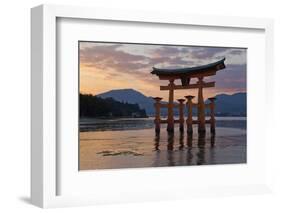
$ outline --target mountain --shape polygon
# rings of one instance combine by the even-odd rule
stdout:
[[[222,94],[220,94],[216,96],[217,99],[215,103],[217,105],[216,106],[215,110],[217,115],[221,115],[240,116],[246,116],[247,102],[247,97],[246,93],[236,93],[232,95]]]
[[[148,97],[137,91],[133,89],[121,89],[119,90],[111,90],[107,92],[97,95],[98,97],[105,98],[112,98],[118,101],[125,103],[129,103],[133,104],[137,103],[141,109],[145,109],[146,113],[149,115],[153,115],[154,113],[154,105],[153,107],[154,101],[152,97]]]
[[[122,89],[118,90],[113,90],[97,95],[98,97],[105,98],[112,98],[118,101],[125,103],[138,104],[141,109],[145,109],[147,115],[154,116],[154,101],[152,97],[148,97],[137,91],[132,89]],[[246,116],[246,93],[237,93],[232,95],[222,94],[217,95],[216,105],[215,112],[216,110],[216,115],[225,116]],[[162,114],[166,114],[166,109],[161,110]],[[196,114],[196,109],[194,111]]]

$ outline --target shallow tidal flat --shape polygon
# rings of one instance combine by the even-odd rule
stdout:
[[[80,170],[108,169],[129,168],[156,167],[171,166],[205,165],[246,163],[246,130],[237,128],[216,127],[216,136],[211,136],[208,129],[205,137],[199,137],[195,127],[193,136],[189,137],[186,133],[182,134],[175,127],[175,133],[171,135],[166,132],[165,128],[161,128],[161,133],[157,136],[152,128],[149,129],[113,131],[94,131],[80,132],[80,144],[79,155],[80,159],[79,164]]]

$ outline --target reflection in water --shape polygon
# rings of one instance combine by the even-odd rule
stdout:
[[[211,142],[210,142],[212,149],[214,147],[215,143],[215,134],[211,134]]]
[[[179,142],[180,146],[179,145],[179,150],[183,150],[184,146],[184,133],[182,132],[180,132]]]
[[[242,129],[228,128],[221,127],[216,129],[217,131],[215,136],[211,136],[209,131],[206,132],[205,143],[202,136],[200,139],[196,130],[192,136],[188,135],[186,131],[181,135],[176,127],[174,134],[169,136],[163,127],[160,134],[156,135],[154,129],[146,129],[127,131],[96,131],[80,132],[79,151],[79,165],[81,170],[129,168],[160,167],[171,165],[178,166],[198,165],[197,163],[206,165],[243,163],[247,163],[247,131]]]
[[[174,148],[174,133],[168,133],[168,137],[167,150],[172,151]]]
[[[214,147],[215,147],[215,136],[213,133],[210,138],[210,146],[211,144],[210,153],[210,157],[209,161],[212,163],[215,163],[216,159],[215,161],[216,151]]]
[[[186,157],[187,165],[193,164],[192,163],[193,156],[192,149],[193,135],[192,134],[188,134],[187,137],[187,155]]]
[[[192,134],[188,134],[187,137],[187,146],[190,150],[192,147],[193,135]]]
[[[156,133],[154,140],[155,143],[154,144],[155,149],[154,150],[156,151],[155,160],[152,165],[153,166],[155,167],[160,166],[161,159],[159,145],[160,147],[160,134],[158,133]]]
[[[154,145],[155,151],[159,152],[155,160],[155,165],[160,158],[161,158],[160,153],[161,148],[166,142],[167,146],[166,153],[166,157],[169,166],[174,166],[178,164],[182,166],[185,158],[187,165],[196,164],[198,165],[207,164],[206,155],[206,151],[210,150],[209,151],[207,157],[210,158],[214,158],[213,148],[215,145],[215,135],[212,135],[206,138],[206,134],[199,134],[197,139],[195,138],[197,145],[193,147],[193,141],[194,139],[192,134],[186,134],[186,148],[184,144],[185,137],[185,133],[179,133],[179,137],[173,133],[167,133],[167,142],[163,141],[163,143],[161,147],[160,139],[160,134],[156,134],[154,140]],[[178,150],[175,150],[175,142],[178,142],[179,145]],[[177,156],[175,152],[179,152]],[[215,159],[208,159],[212,161]],[[178,159],[175,159],[176,155]]]
[[[155,151],[159,151],[159,146],[160,138],[160,134],[158,133],[156,133],[154,140],[155,144],[154,142],[155,150]]]
[[[198,145],[197,160],[197,165],[201,165],[205,163],[205,149],[206,139],[205,141],[206,137],[205,134],[199,134],[198,139]]]
[[[180,132],[179,141],[179,152],[180,150],[179,155],[179,159],[178,161],[180,165],[184,165],[184,157],[185,159],[184,154],[184,133],[182,132]]]
[[[174,153],[173,151],[174,147],[174,134],[172,133],[168,133],[168,137],[167,150],[167,155],[168,165],[171,166],[175,166]]]

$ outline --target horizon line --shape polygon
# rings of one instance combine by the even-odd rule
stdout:
[[[138,90],[131,88],[125,88],[121,89],[113,89],[102,92],[95,95],[92,93],[84,93],[79,91],[79,94],[88,95],[96,96],[106,93],[113,91],[124,90],[133,90],[140,93],[145,96],[148,97],[152,97],[154,96],[149,96]],[[246,91],[241,91],[239,92],[228,93],[222,92],[223,93],[218,93],[214,96],[221,95],[233,95],[237,94],[242,93],[248,94],[247,93]]]

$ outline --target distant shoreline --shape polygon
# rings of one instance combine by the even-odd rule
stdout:
[[[154,116],[138,117],[125,116],[123,117],[81,117],[80,116],[79,121],[96,120],[119,120],[128,119],[133,120],[150,119],[154,119]],[[239,115],[232,115],[228,116],[224,115],[215,115],[216,118],[243,118],[243,120],[247,118],[247,116]],[[206,115],[206,119],[208,119],[209,115]],[[193,117],[195,120],[196,116],[196,115],[194,115]],[[165,117],[167,116],[163,116],[163,119],[167,118]],[[179,117],[176,114],[175,118]]]
[[[114,118],[106,119],[88,118],[84,118],[79,120],[79,128],[80,132],[91,131],[112,131],[116,130],[121,131],[141,129],[153,129],[154,127],[154,117],[150,117],[146,118]],[[247,118],[245,117],[239,117],[235,116],[237,117],[217,117],[216,120],[216,126],[219,127],[227,127],[243,129],[247,129]],[[210,117],[206,117],[207,120]],[[165,125],[164,123],[163,128]],[[196,119],[195,116],[194,119]],[[177,129],[177,124],[176,127]]]

